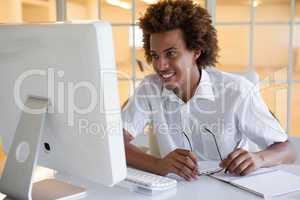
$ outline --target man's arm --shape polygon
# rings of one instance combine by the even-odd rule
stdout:
[[[221,167],[228,169],[229,172],[236,175],[246,175],[257,169],[261,167],[268,167],[280,164],[287,164],[292,163],[296,160],[296,156],[297,156],[292,144],[288,141],[284,142],[274,143],[264,150],[255,153],[251,153],[247,151],[242,149],[238,149],[229,154],[227,158],[223,160],[220,164]]]
[[[125,148],[126,158],[127,164],[136,168],[141,169],[147,171],[153,172],[154,173],[159,174],[159,170],[157,164],[159,160],[159,158],[157,158],[148,154],[145,153],[140,149],[134,145],[130,143],[134,138],[126,131],[124,129],[124,138]]]
[[[296,159],[297,155],[295,150],[291,142],[287,141],[286,142],[282,142],[273,144],[271,145],[266,149],[257,153],[260,158],[261,158],[262,162],[262,167],[267,167],[280,164],[289,164],[293,163]]]
[[[173,151],[163,158],[157,158],[151,155],[145,153],[139,149],[139,148],[132,144],[130,144],[133,138],[130,133],[124,130],[124,138],[126,158],[127,164],[135,168],[151,172],[163,176],[169,173],[174,173],[180,176],[189,181],[197,177],[198,173],[197,163],[197,159],[195,155],[191,152],[187,150],[181,149],[177,149]]]

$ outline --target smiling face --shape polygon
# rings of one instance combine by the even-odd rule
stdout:
[[[150,54],[152,59],[152,63],[155,71],[160,77],[163,81],[166,88],[170,90],[174,90],[176,93],[183,94],[179,96],[186,96],[188,92],[190,92],[195,89],[199,81],[200,73],[196,61],[200,55],[198,52],[191,50],[187,50],[182,31],[179,29],[169,31],[160,33],[155,33],[151,34],[150,39]]]

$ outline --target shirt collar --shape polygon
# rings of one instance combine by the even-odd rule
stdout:
[[[215,96],[213,92],[212,83],[209,74],[203,69],[201,69],[202,74],[201,75],[201,79],[196,90],[194,96],[191,98],[194,99],[199,99],[197,98],[206,99],[211,101],[215,101]],[[163,85],[162,91],[162,95],[163,99],[167,99],[175,101],[182,101],[173,91],[166,89]]]

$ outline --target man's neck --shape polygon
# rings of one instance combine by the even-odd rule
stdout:
[[[179,89],[175,89],[174,93],[186,103],[193,97],[196,91],[201,79],[202,72],[201,68],[194,73],[192,74],[194,75],[193,78],[192,77],[181,90],[180,92]]]

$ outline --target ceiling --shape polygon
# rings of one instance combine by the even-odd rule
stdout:
[[[251,1],[252,0],[215,0],[217,1],[217,5],[225,5],[223,6],[230,5],[250,5]],[[257,0],[260,4],[267,5],[271,5],[286,4],[290,4],[290,0]]]
[[[250,5],[251,1],[252,0],[216,0],[217,4],[217,5],[224,6],[241,5]],[[255,0],[258,1],[260,4],[265,5],[269,5],[290,4],[290,0]],[[136,7],[141,7],[149,5],[141,0],[136,0],[135,5],[136,3]],[[123,0],[121,1],[130,3],[133,1],[129,0]],[[83,2],[86,0],[72,0],[71,1]],[[193,0],[199,2],[203,2],[206,0]],[[106,0],[99,0],[101,1],[106,3]],[[297,0],[295,1],[300,3],[300,0]]]

